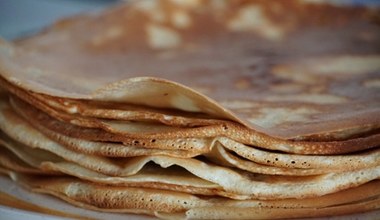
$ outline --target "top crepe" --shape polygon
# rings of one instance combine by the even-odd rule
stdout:
[[[0,42],[0,72],[3,78],[23,89],[56,97],[120,102],[206,113],[216,118],[223,118],[238,121],[256,130],[278,138],[298,140],[335,140],[346,139],[378,133],[380,124],[380,98],[379,85],[380,55],[380,34],[375,15],[378,11],[361,8],[347,8],[303,3],[296,1],[269,2],[265,1],[189,1],[138,1],[97,14],[82,15],[59,22],[39,35],[13,43]],[[329,17],[328,23],[324,22],[323,17]]]

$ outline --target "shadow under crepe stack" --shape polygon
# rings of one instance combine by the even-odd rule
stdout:
[[[134,1],[94,14],[80,15],[60,21],[38,35],[12,42],[0,41],[0,83],[3,90],[0,101],[0,158],[1,172],[33,191],[50,194],[80,207],[108,212],[135,213],[154,215],[161,218],[218,219],[260,219],[314,217],[350,214],[380,209],[380,43],[379,10],[372,8],[337,6],[298,1],[154,1]]]

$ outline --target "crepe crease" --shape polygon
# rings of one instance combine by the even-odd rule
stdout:
[[[0,172],[32,191],[53,195],[79,207],[107,212],[147,214],[169,219],[262,219],[314,217],[344,215],[380,209],[380,98],[379,94],[380,32],[373,13],[379,9],[329,5],[288,0],[279,2],[253,1],[144,1],[131,2],[94,14],[82,15],[60,21],[40,34],[12,42],[0,41]]]

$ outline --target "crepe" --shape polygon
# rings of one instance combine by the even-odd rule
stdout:
[[[318,207],[320,211],[319,216],[324,215],[319,208],[331,206],[338,206],[329,210],[335,212],[341,210],[341,213],[349,213],[348,209],[342,208],[347,204],[351,204],[352,207],[359,207],[367,203],[377,204],[374,195],[378,195],[378,181],[374,181],[357,188],[351,189],[343,193],[342,192],[321,197],[316,201],[314,197],[312,200],[305,199],[301,200],[289,200],[263,201],[247,200],[238,202],[232,200],[230,201],[219,198],[210,200],[205,200],[209,203],[214,203],[218,205],[216,208],[214,205],[212,210],[206,207],[202,207],[205,203],[196,200],[196,204],[193,204],[193,208],[186,214],[193,215],[198,212],[208,215],[220,215],[218,207],[222,205],[227,209],[221,212],[226,212],[231,206],[235,208],[254,210],[260,209],[260,212],[256,213],[262,215],[266,213],[268,208],[276,213],[280,210],[286,209],[296,209],[303,208],[297,212],[292,211],[292,215],[297,216],[304,216],[306,210],[309,211],[311,210],[306,208]],[[120,177],[118,182],[116,177],[111,180],[114,181],[113,185],[118,185],[121,183],[129,188],[113,187],[107,186],[107,188],[98,184],[98,186],[71,178],[61,177],[57,176],[54,181],[51,177],[50,180],[40,176],[29,177],[4,170],[1,170],[13,176],[12,178],[25,184],[25,180],[29,182],[28,184],[33,186],[40,185],[38,191],[59,195],[60,185],[71,184],[76,185],[79,190],[83,190],[83,187],[93,187],[102,188],[92,192],[98,194],[100,200],[83,200],[85,207],[86,204],[94,209],[99,209],[107,210],[106,207],[102,207],[101,203],[96,202],[106,198],[108,196],[102,197],[103,191],[107,192],[112,191],[121,191],[130,197],[132,193],[130,190],[134,191],[133,184],[127,184]],[[155,192],[156,195],[160,194],[160,190],[140,189],[140,193],[146,194],[150,192]],[[64,194],[68,195],[69,199],[74,196],[70,191],[72,190],[73,186],[68,185],[68,187]],[[181,186],[171,186],[170,190],[181,190]],[[69,170],[79,170],[72,166],[68,166]],[[144,185],[154,189],[158,185]],[[240,216],[240,213],[229,213],[233,216]],[[195,193],[203,190],[199,187],[195,189]],[[109,211],[128,211],[126,210],[115,209],[117,210],[108,210]],[[189,201],[188,197],[184,202],[185,206]],[[90,191],[89,192],[88,196],[95,196]],[[98,175],[94,180],[103,178]],[[81,192],[75,196],[83,196]],[[338,203],[342,203],[343,207],[339,207]],[[17,165],[7,169],[17,168]],[[169,192],[161,191],[161,193],[168,193]],[[149,201],[144,199],[142,202],[144,205],[144,201]],[[23,165],[26,171],[27,166]],[[172,198],[173,193],[169,194]],[[218,212],[213,211],[215,208]],[[51,163],[47,163],[47,165],[51,165]],[[29,173],[25,171],[21,173]],[[85,171],[83,175],[87,175]],[[157,210],[156,206],[153,210]],[[133,179],[129,180],[133,182]],[[207,191],[207,187],[204,191]],[[147,198],[145,196],[141,198]]]
[[[140,0],[121,4],[97,13],[80,15],[60,21],[39,34],[12,42],[0,41],[0,171],[31,190],[56,196],[76,206],[108,212],[137,213],[172,219],[261,219],[314,217],[349,214],[379,209],[380,147],[380,95],[379,91],[380,51],[380,33],[376,8],[341,6],[294,0],[276,1],[198,1]]]
[[[219,137],[214,141],[244,157],[260,164],[270,165],[276,167],[314,169],[334,171],[345,170],[352,170],[380,165],[379,157],[380,155],[380,150],[378,149],[362,153],[342,156],[317,156],[295,155],[291,155],[269,152],[245,146],[229,139],[223,137]],[[10,127],[3,126],[2,130],[15,139],[27,145],[45,149],[57,153],[62,152],[61,155],[72,154],[68,152],[83,152],[82,148],[90,148],[97,145],[104,145],[103,143],[99,143],[80,140],[67,137],[63,135],[57,135],[38,125],[40,124],[32,119],[37,117],[25,116],[22,112],[33,107],[25,108],[16,105],[16,111],[26,118],[23,118],[42,131],[52,135],[50,137],[62,142],[63,146],[47,138],[18,116],[12,112],[8,104],[3,101],[0,106],[0,118],[4,125],[9,124],[18,125]],[[150,152],[150,149],[146,149],[146,155],[160,154],[160,151],[156,151]],[[72,145],[77,145],[78,147],[71,150],[65,149],[64,145],[72,149]],[[22,134],[20,131],[28,132],[28,136]],[[76,153],[78,160],[83,157]],[[67,161],[75,157],[67,156]],[[94,157],[93,161],[98,161],[98,157]],[[210,153],[209,156],[213,157],[214,153]],[[132,146],[131,152],[135,151]],[[113,147],[123,147],[123,145]],[[168,156],[177,156],[171,155]]]
[[[345,214],[354,212],[357,210],[373,209],[379,206],[378,191],[378,181],[372,182],[361,187],[322,197],[317,200],[295,200],[265,201],[249,200],[242,202],[217,198],[213,199],[204,199],[182,193],[175,193],[159,190],[132,188],[134,187],[114,187],[98,185],[85,182],[72,178],[67,178],[63,177],[54,179],[47,179],[42,177],[34,176],[21,175],[2,168],[0,171],[11,176],[14,180],[30,186],[34,191],[51,194],[82,207],[98,210],[113,212],[124,212],[144,214],[154,214],[159,217],[169,218],[168,217],[196,219],[214,218],[212,219],[225,218],[226,215],[231,219],[258,219],[289,216],[294,217],[317,216],[322,216],[334,214]],[[215,203],[223,206],[213,206]]]
[[[300,198],[316,196],[334,192],[346,188],[356,186],[380,177],[379,151],[372,152],[365,155],[355,156],[337,156],[323,157],[318,159],[312,156],[315,164],[319,164],[322,171],[324,161],[326,168],[331,170],[324,175],[308,177],[280,177],[262,175],[252,176],[248,175],[243,172],[233,170],[218,166],[196,159],[183,159],[164,156],[149,156],[126,159],[119,158],[114,160],[110,158],[88,155],[70,150],[59,144],[47,138],[29,125],[18,116],[8,110],[5,103],[3,103],[2,112],[0,119],[5,124],[12,124],[15,126],[9,127],[3,126],[1,129],[14,139],[25,145],[46,150],[63,158],[67,161],[72,162],[93,171],[108,175],[121,177],[134,175],[138,173],[147,163],[151,161],[165,168],[176,165],[185,169],[196,177],[214,183],[227,192],[239,194],[262,199],[287,198]],[[338,169],[339,173],[333,173],[334,166],[338,167],[353,161],[359,164],[365,164],[364,166],[352,167],[351,170],[347,167]],[[29,135],[25,135],[19,131],[27,132]],[[6,142],[12,143],[10,139]],[[74,175],[84,175],[78,174],[74,172]],[[270,191],[266,190],[270,187]]]
[[[103,14],[87,15],[63,21],[38,36],[20,41],[13,46],[2,42],[1,71],[5,79],[26,89],[54,96],[123,102],[159,107],[175,108],[195,112],[203,112],[220,117],[238,120],[236,115],[251,127],[276,137],[291,139],[307,139],[311,137],[329,137],[342,136],[346,138],[368,132],[368,127],[377,127],[379,120],[377,112],[379,107],[375,100],[379,98],[371,81],[378,80],[374,72],[379,69],[376,46],[379,32],[375,25],[367,22],[371,13],[366,10],[326,6],[322,13],[320,5],[307,5],[289,8],[288,4],[297,5],[295,1],[276,3],[280,15],[285,17],[279,21],[268,11],[271,4],[258,2],[248,3],[227,3],[221,8],[206,2],[189,7],[170,2],[146,3],[137,3],[113,9]],[[313,65],[308,65],[309,81],[286,78],[286,73],[279,73],[281,69],[302,68],[307,60],[313,60]],[[209,98],[179,84],[164,80],[148,77],[125,80],[140,74],[173,80],[195,88],[205,88],[207,95],[225,106],[233,106],[227,110]],[[191,24],[183,29],[176,27],[171,15],[181,11]],[[173,47],[158,47],[154,41],[165,42],[166,34],[182,40]],[[326,11],[339,13],[343,18],[331,17],[328,25],[318,23],[318,17],[325,16]],[[266,48],[276,47],[276,62],[271,62],[272,57],[261,53],[257,45]],[[306,27],[315,28],[320,35],[303,37],[296,34]],[[267,29],[278,32],[279,38],[274,41],[269,37],[258,33]],[[350,39],[356,38],[357,32],[372,36],[358,39],[358,47],[350,45]],[[268,85],[255,83],[253,79],[269,76]],[[325,60],[329,60],[329,66],[340,68],[326,68],[321,71],[316,68]],[[250,16],[257,16],[263,23],[245,22]],[[157,22],[154,17],[155,11],[159,11],[165,19]],[[295,64],[289,57],[306,56]],[[319,81],[310,87],[311,77],[318,77]],[[290,14],[303,19],[303,22],[294,22]],[[334,35],[324,29],[338,27]],[[361,67],[350,71],[350,64]],[[323,50],[316,46],[320,42],[324,42]],[[60,61],[63,56],[71,68]],[[297,116],[277,118],[279,114]],[[279,81],[274,89],[269,83]],[[304,19],[312,11],[313,18]],[[91,31],[82,31],[87,27],[92,27]],[[300,50],[307,44],[309,50]],[[227,55],[217,51],[230,51]],[[350,56],[347,51],[351,54],[358,53],[362,55]],[[330,86],[346,93],[341,94]],[[358,83],[347,85],[347,81]],[[261,24],[267,27],[257,29]],[[190,38],[197,33],[197,39]],[[260,94],[252,97],[246,94]],[[206,39],[216,39],[211,43]],[[149,60],[149,65],[145,65],[145,60]],[[325,131],[327,120],[329,129]],[[262,67],[269,71],[260,71]],[[259,43],[252,44],[252,39]],[[365,107],[359,103],[367,103]],[[264,63],[269,63],[267,68]]]
[[[174,127],[163,127],[163,125],[150,124],[134,122],[129,124],[123,123],[119,127],[124,131],[115,131],[114,129],[99,125],[91,125],[91,122],[81,122],[70,120],[70,124],[64,123],[65,119],[60,118],[58,120],[40,111],[25,103],[18,101],[19,109],[24,109],[25,111],[19,113],[31,120],[34,118],[38,120],[37,124],[41,124],[51,130],[73,137],[96,141],[104,141],[121,142],[127,145],[132,145],[150,148],[157,148],[170,150],[177,149],[204,153],[210,151],[216,137],[223,136],[227,136],[234,140],[250,145],[254,145],[263,148],[271,150],[278,150],[290,153],[307,154],[336,154],[353,152],[377,147],[380,134],[376,134],[343,141],[317,142],[309,142],[301,141],[295,142],[271,137],[246,128],[238,124],[226,122],[220,124],[201,127],[181,129]],[[83,126],[77,126],[73,124],[80,124]]]

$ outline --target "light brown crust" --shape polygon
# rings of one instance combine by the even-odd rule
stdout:
[[[0,77],[0,86],[18,97],[28,103],[52,116],[68,122],[83,124],[90,123],[86,126],[96,126],[101,128],[110,129],[101,123],[100,119],[110,119],[124,121],[158,122],[167,125],[178,127],[195,127],[216,124],[220,124],[226,121],[223,120],[212,119],[211,116],[200,113],[194,113],[169,109],[161,109],[151,108],[144,106],[129,105],[126,103],[109,103],[84,100],[79,100],[56,97],[35,93],[30,91],[26,91],[13,85]],[[90,121],[91,118],[93,122]]]
[[[202,181],[192,179],[185,175],[171,171],[167,172],[167,176],[163,175],[162,176],[154,174],[154,170],[142,173],[131,178],[117,178],[110,176],[100,174],[96,174],[77,165],[69,162],[59,161],[47,161],[50,159],[45,157],[46,161],[40,160],[38,164],[31,165],[26,163],[25,160],[35,159],[36,155],[36,150],[30,150],[24,155],[20,155],[16,156],[15,153],[20,153],[20,149],[14,149],[16,146],[12,145],[14,152],[12,152],[3,146],[0,146],[0,165],[5,168],[19,173],[28,174],[49,175],[53,178],[64,174],[95,183],[106,185],[129,187],[145,188],[183,192],[191,194],[213,196],[221,196],[236,199],[247,199],[250,197],[231,193],[222,190],[213,184]],[[177,176],[173,179],[170,175]],[[155,170],[159,173],[161,171]]]
[[[251,147],[246,146],[225,138],[220,137],[216,142],[220,142],[226,148],[233,151],[254,162],[245,162],[245,165],[240,164],[237,167],[257,173],[287,175],[312,175],[333,172],[339,172],[359,169],[378,165],[379,150],[375,150],[368,152],[355,155],[337,156],[312,156],[290,155],[268,152]],[[98,152],[100,147],[99,145],[105,145],[106,148],[110,147],[115,148],[121,148],[122,145],[113,146],[113,144],[91,142],[83,140],[72,138],[49,131],[37,123],[33,123],[39,130],[73,150],[92,154]],[[180,156],[174,153],[179,151],[172,151],[172,153],[154,149],[146,150],[134,147],[131,147],[131,153],[124,152],[129,154],[125,156],[159,155]],[[214,158],[216,153],[226,151],[215,145],[217,150],[207,154]],[[219,163],[222,158],[218,158],[215,162]],[[234,161],[243,161],[235,157]],[[234,157],[233,155],[228,155],[223,155],[229,157]],[[108,152],[103,155],[108,157]],[[8,118],[12,118],[10,115]]]
[[[375,84],[369,82],[377,79],[373,74],[376,70],[379,57],[375,39],[380,35],[376,26],[370,23],[370,16],[373,12],[366,9],[307,4],[289,0],[277,4],[278,11],[274,12],[268,4],[261,2],[224,2],[229,6],[219,8],[214,5],[203,4],[183,8],[171,2],[156,5],[168,21],[155,21],[154,10],[146,10],[137,3],[128,5],[95,15],[85,15],[60,22],[40,35],[19,41],[14,45],[2,44],[0,72],[6,80],[24,89],[60,97],[94,99],[101,101],[118,101],[150,105],[154,107],[167,107],[206,112],[210,114],[243,122],[258,131],[284,139],[309,140],[339,140],[361,136],[379,128],[378,106],[374,100],[378,99]],[[149,41],[143,37],[153,24],[158,24],[159,33],[175,32],[183,38],[181,45],[173,48],[150,48]],[[188,15],[193,24],[182,30],[171,20],[178,10]],[[259,17],[268,29],[257,27],[243,19],[245,14]],[[287,73],[299,69],[308,74],[298,78],[290,77]],[[271,62],[272,56],[265,54],[266,48],[279,53],[276,62]],[[183,83],[205,92],[207,97],[172,81]],[[325,17],[327,12],[333,14],[328,23],[321,24],[318,18]],[[300,36],[299,31],[311,32],[318,29],[320,35],[309,34],[307,38]],[[322,28],[336,27],[338,31],[334,35]],[[341,68],[342,64],[355,64],[357,68]],[[281,43],[273,44],[270,32]],[[70,68],[60,59],[63,55],[70,64]],[[133,78],[141,74],[155,77],[145,78]],[[202,58],[210,65],[203,70]],[[290,116],[272,119],[278,114],[284,114]],[[360,47],[351,44],[353,39],[359,42]],[[219,80],[207,81],[209,76],[214,76]],[[225,78],[218,77],[220,72],[227,73]],[[135,28],[127,30],[121,28],[129,25]],[[321,71],[318,67],[324,64],[328,67]],[[215,52],[221,50],[230,51],[230,54]],[[205,39],[221,39],[211,43]],[[322,126],[327,120],[329,125],[327,129]],[[123,16],[126,11],[135,16]],[[312,12],[314,19],[306,16]],[[268,79],[258,84],[260,78]],[[289,51],[300,51],[305,53],[294,53]],[[246,70],[253,75],[245,75]],[[295,13],[283,13],[290,10]],[[83,31],[90,27],[92,31]],[[118,39],[109,39],[110,35]],[[106,71],[108,77],[102,77]],[[252,44],[252,39],[259,43]],[[309,64],[310,59],[316,62]]]
[[[13,104],[16,110],[27,120],[32,120],[32,124],[40,124],[51,130],[69,136],[94,141],[104,141],[123,142],[124,144],[133,145],[150,148],[190,150],[196,152],[207,152],[212,147],[205,145],[195,145],[191,142],[184,141],[187,145],[177,145],[175,139],[181,139],[188,138],[197,140],[199,138],[200,142],[207,142],[202,138],[214,138],[220,136],[226,136],[236,141],[249,145],[257,146],[262,148],[300,154],[339,154],[353,152],[377,147],[380,138],[380,134],[343,141],[321,142],[289,141],[275,138],[247,129],[240,125],[226,122],[221,125],[213,125],[196,128],[188,128],[171,132],[138,134],[128,133],[112,133],[99,128],[92,128],[80,127],[72,124],[59,121],[38,110],[26,103],[14,98]],[[165,144],[160,144],[161,139]]]
[[[373,210],[376,210],[380,208],[380,199],[378,198],[367,201],[360,202],[352,204],[319,208],[303,208],[299,209],[287,208],[238,208],[234,207],[228,208],[224,207],[200,208],[193,209],[185,212],[189,219],[281,219],[285,216],[290,219],[295,218],[302,218],[325,217],[343,215],[347,215],[355,213],[365,212]]]
[[[207,154],[206,153],[206,157],[217,164],[229,167],[234,167],[253,173],[276,175],[302,176],[307,176],[325,174],[332,172],[346,171],[349,170],[345,167],[341,167],[337,168],[335,166],[328,169],[320,168],[289,168],[289,165],[282,166],[277,163],[280,160],[277,156],[277,160],[272,161],[268,160],[262,160],[268,163],[266,164],[255,162],[251,160],[247,160],[236,155],[232,152],[230,152],[221,145],[216,145],[211,153]],[[295,156],[292,161],[298,161]]]
[[[218,141],[226,148],[235,152],[242,157],[260,164],[264,164],[275,167],[287,168],[298,169],[296,168],[307,169],[319,169],[320,172],[327,172],[336,171],[334,172],[353,170],[379,165],[379,149],[374,150],[362,153],[342,156],[337,155],[335,156],[324,156],[302,155],[294,155],[270,152],[247,146],[227,138],[221,137],[215,139],[215,145]],[[65,136],[61,135],[61,141],[72,142],[76,140],[76,139],[65,138]],[[82,146],[97,144],[92,142],[82,141]],[[38,128],[40,128],[39,123],[32,120],[31,122]],[[42,131],[48,134],[52,133],[42,127]],[[26,121],[28,119],[30,120],[36,117],[25,117]],[[215,146],[211,145],[206,148],[212,148]],[[8,118],[12,118],[9,115]]]
[[[9,127],[3,127],[8,134],[19,141],[32,147],[41,148],[50,151],[63,157],[67,160],[72,161],[95,171],[111,175],[126,176],[136,174],[147,162],[152,161],[163,167],[167,167],[176,165],[184,168],[194,175],[200,178],[214,183],[218,185],[228,192],[245,195],[262,199],[289,198],[304,198],[333,192],[361,185],[371,180],[378,178],[380,174],[377,166],[370,167],[362,169],[337,173],[330,173],[323,175],[311,177],[289,177],[266,175],[256,175],[252,176],[243,172],[215,165],[195,159],[184,159],[161,156],[150,156],[133,158],[124,162],[129,162],[121,166],[119,162],[106,158],[82,154],[65,149],[58,144],[41,136],[38,138],[31,138],[32,130],[22,127],[22,121],[19,121],[12,132]],[[2,120],[7,120],[12,118],[10,112],[7,117],[2,117]],[[30,137],[26,137],[21,134],[27,130]]]
[[[378,209],[380,204],[378,197],[372,195],[378,195],[378,181],[372,182],[352,190],[348,190],[325,196],[315,198],[311,200],[286,200],[270,201],[248,200],[243,202],[224,199],[204,200],[187,194],[179,193],[171,193],[161,190],[141,189],[129,187],[108,187],[84,182],[71,178],[62,178],[52,179],[36,178],[32,176],[13,175],[15,180],[27,185],[35,191],[54,195],[63,199],[75,205],[92,209],[113,212],[130,212],[133,210],[139,210],[175,213],[187,211],[186,214],[189,218],[226,219],[247,219],[247,217],[256,218],[276,218],[315,217],[348,214]],[[224,204],[224,206],[218,206],[218,204]]]

